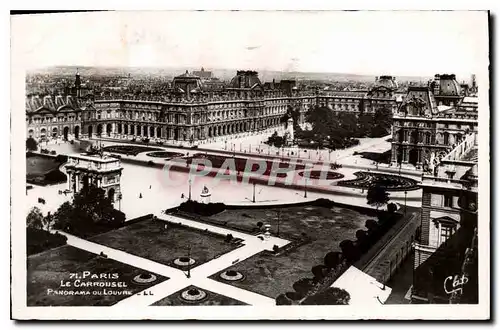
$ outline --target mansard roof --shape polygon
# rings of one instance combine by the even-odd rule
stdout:
[[[26,97],[26,113],[38,113],[51,112],[53,113],[61,111],[80,111],[80,105],[78,99],[70,95],[63,96],[61,95],[54,96],[48,95],[41,97],[38,95],[32,95]]]

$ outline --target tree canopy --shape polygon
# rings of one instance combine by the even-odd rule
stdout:
[[[37,229],[42,229],[43,227],[44,216],[39,208],[35,206],[35,207],[31,208],[31,209],[27,216],[26,220],[26,224],[28,228]]]
[[[380,185],[376,184],[369,187],[367,193],[367,203],[370,205],[375,206],[377,209],[381,206],[385,204],[389,201],[389,194],[386,189],[386,188]]]
[[[334,287],[330,287],[325,290],[318,293],[307,298],[303,301],[302,305],[348,305],[350,300],[350,295],[346,290],[339,288]]]
[[[74,196],[73,202],[64,202],[53,215],[54,224],[53,227],[71,233],[82,236],[86,236],[121,226],[125,220],[125,214],[115,209],[114,208],[111,199],[107,197],[104,190],[95,186],[91,186],[82,190]]]
[[[26,150],[31,151],[36,151],[38,146],[38,144],[36,140],[34,138],[30,137],[26,139]]]

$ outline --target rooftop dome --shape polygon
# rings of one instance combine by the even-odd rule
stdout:
[[[442,75],[437,74],[433,83],[438,96],[461,96],[461,91],[460,84],[457,82],[455,74],[440,74]]]
[[[236,75],[237,76],[233,77],[230,83],[230,87],[233,88],[250,88],[257,84],[257,85],[261,85],[261,81],[258,77],[258,72],[254,71],[251,71],[239,70]]]
[[[377,87],[380,86],[386,87],[392,89],[397,89],[398,87],[395,77],[386,75],[385,75],[378,77],[376,84]]]
[[[184,74],[179,75],[175,77],[174,76],[174,80],[179,79],[196,79],[200,79],[200,77],[190,73],[189,73],[187,69]]]

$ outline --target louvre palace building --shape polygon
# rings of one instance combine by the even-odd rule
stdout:
[[[391,161],[393,165],[409,165],[432,172],[441,159],[462,142],[467,134],[477,132],[478,120],[478,113],[477,88],[473,80],[473,86],[462,85],[458,83],[454,74],[437,74],[434,79],[423,86],[409,86],[406,95],[393,116],[393,124]]]
[[[123,94],[111,95],[95,95],[82,93],[81,76],[76,74],[74,85],[67,92],[60,95],[26,95],[26,117],[27,135],[36,139],[55,138],[73,139],[90,138],[99,136],[120,139],[142,139],[147,138],[157,141],[186,141],[190,143],[198,143],[212,138],[242,133],[257,132],[281,125],[281,119],[287,111],[293,110],[299,113],[299,123],[303,123],[305,112],[316,106],[325,106],[337,112],[348,112],[359,115],[363,113],[372,114],[381,106],[388,106],[396,112],[397,104],[394,93],[398,85],[392,76],[382,76],[378,78],[375,86],[369,90],[353,91],[333,91],[315,88],[300,88],[294,80],[285,80],[262,83],[255,71],[238,71],[228,84],[223,83],[217,79],[211,77],[211,72],[202,70],[192,73],[187,72],[174,78],[168,90],[161,96],[138,97]]]

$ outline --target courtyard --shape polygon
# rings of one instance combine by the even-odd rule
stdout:
[[[281,254],[276,255],[272,252],[264,251],[249,258],[212,276],[213,279],[273,298],[288,291],[293,291],[292,287],[293,283],[302,278],[312,277],[311,268],[317,265],[323,264],[324,256],[331,251],[340,251],[339,243],[344,240],[356,240],[356,230],[365,229],[365,221],[375,217],[347,208],[336,207],[330,208],[311,206],[293,206],[280,209],[276,208],[262,209],[229,210],[210,217],[211,220],[222,223],[226,222],[248,230],[256,227],[259,221],[271,225],[271,232],[274,237],[278,234],[278,215],[279,217],[279,236],[284,238],[297,240],[305,234],[311,240],[306,243]],[[241,272],[245,277],[240,281],[226,281],[220,277],[220,273],[227,270],[233,270]]]
[[[138,268],[79,249],[68,245],[53,249],[28,257],[27,262],[27,306],[110,306],[121,300],[168,279],[167,277],[150,273]],[[90,288],[78,286],[88,281],[94,283],[98,282],[111,283],[122,283],[123,287],[118,287],[98,288]],[[90,294],[75,295],[67,294],[56,294],[47,290],[73,290],[77,291],[84,290],[89,290]],[[154,280],[147,283],[139,283],[133,279],[142,274],[154,275]],[[83,280],[83,272],[89,272],[93,274],[109,274],[107,279],[90,279],[90,276]],[[118,274],[115,279],[111,274]],[[99,291],[99,294],[94,294],[94,291]],[[70,284],[63,287],[63,283],[68,284]]]
[[[188,227],[163,221],[146,219],[106,233],[89,238],[90,241],[100,244],[153,261],[176,268],[184,270],[189,267],[196,267],[212,259],[228,252],[238,247],[237,243],[225,242],[225,236],[203,231]],[[192,265],[188,265],[189,261],[183,260],[188,257],[195,261]]]

